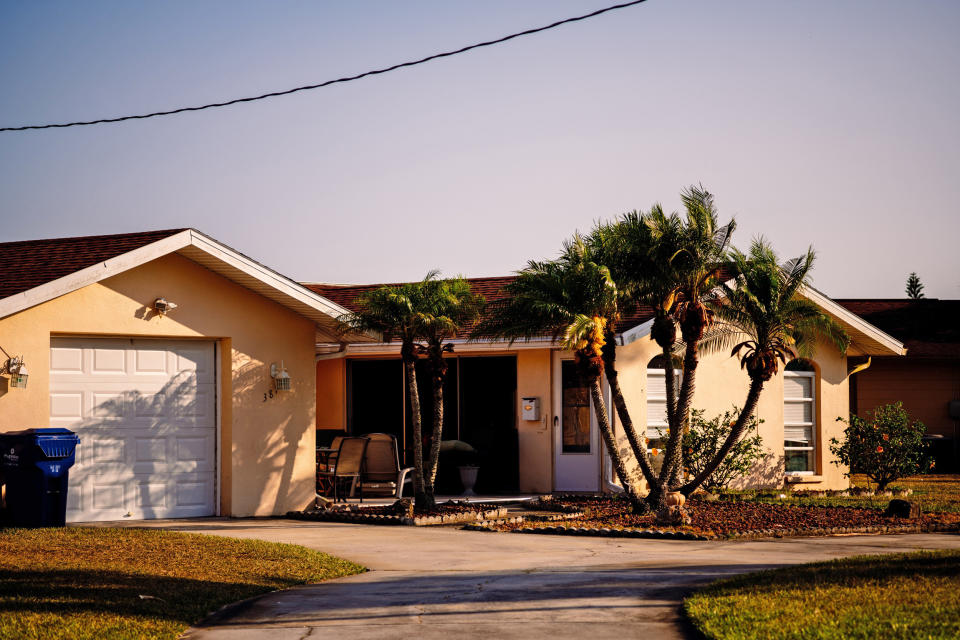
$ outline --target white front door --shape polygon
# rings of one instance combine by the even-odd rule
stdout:
[[[74,430],[80,439],[75,465],[69,472],[67,521],[80,521],[190,517],[216,514],[216,367],[214,343],[209,341],[82,338],[52,338],[50,366],[50,425]]]
[[[592,492],[600,490],[600,458],[599,435],[591,400],[589,387],[580,382],[573,359],[565,358],[558,352],[553,353],[554,423],[555,491],[575,491]]]

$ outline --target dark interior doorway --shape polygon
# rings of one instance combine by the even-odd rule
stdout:
[[[443,440],[463,440],[478,450],[476,460],[480,467],[475,491],[479,493],[516,493],[518,486],[518,443],[516,419],[516,356],[482,356],[478,357],[454,357],[447,359],[448,369],[444,387],[444,425]],[[413,466],[413,439],[411,414],[401,361],[397,359],[347,360],[347,424],[349,433],[359,435],[376,432],[391,433],[398,438],[404,466]],[[432,427],[432,398],[429,370],[424,360],[416,364],[425,452],[429,446]],[[462,490],[457,465],[467,462],[459,456],[442,454],[438,470],[437,492],[458,495]]]

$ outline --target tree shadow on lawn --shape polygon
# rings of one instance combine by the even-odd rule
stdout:
[[[15,612],[46,613],[61,615],[92,613],[123,617],[142,616],[193,624],[221,605],[279,588],[299,584],[295,581],[287,582],[274,578],[275,586],[250,583],[233,583],[97,570],[49,570],[37,571],[0,569],[0,616]]]

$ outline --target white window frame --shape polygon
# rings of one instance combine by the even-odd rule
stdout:
[[[784,371],[784,378],[806,378],[810,380],[810,396],[801,398],[783,398],[784,405],[791,404],[810,404],[811,421],[805,422],[788,423],[786,419],[786,412],[784,412],[784,431],[788,427],[810,427],[810,441],[808,445],[803,447],[791,446],[786,446],[786,441],[784,437],[784,452],[791,451],[809,451],[808,459],[812,468],[801,471],[783,471],[786,476],[807,476],[816,474],[816,458],[815,454],[817,442],[817,425],[818,419],[816,397],[816,372],[810,371]]]

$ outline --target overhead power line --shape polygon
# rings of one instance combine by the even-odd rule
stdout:
[[[198,106],[184,107],[144,114],[75,122],[7,127],[0,128],[0,132],[85,126],[159,117],[194,111],[225,107],[237,104],[257,101],[325,87],[330,85],[358,80],[370,76],[389,72],[426,63],[438,59],[461,54],[474,49],[495,45],[520,37],[552,29],[565,24],[585,20],[608,12],[640,4],[647,0],[634,0],[604,8],[582,15],[561,20],[545,26],[529,29],[492,40],[474,44],[450,51],[434,54],[417,60],[405,62],[355,75],[325,81],[320,83],[272,92],[256,96],[240,98]]]

